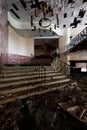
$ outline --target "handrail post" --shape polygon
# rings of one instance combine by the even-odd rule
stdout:
[[[58,66],[57,68],[58,65],[55,64],[59,64],[60,71],[69,76],[70,74],[70,72],[71,66],[66,63],[59,58],[55,58],[53,62],[54,62],[54,63],[58,70]],[[56,60],[57,60],[57,61],[56,62]]]

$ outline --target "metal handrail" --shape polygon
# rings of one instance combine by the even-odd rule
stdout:
[[[31,55],[36,63],[34,66],[35,69],[34,69],[36,72],[37,74],[39,71],[39,76],[41,79],[41,81],[44,81],[44,85],[46,85],[46,69],[38,60],[35,56],[34,57],[32,53]]]
[[[56,70],[57,70],[67,75],[68,76],[70,76],[70,69],[73,68],[73,67],[69,65],[60,59],[60,58],[57,57],[53,60],[52,65]]]

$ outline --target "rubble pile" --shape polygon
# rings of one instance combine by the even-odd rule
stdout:
[[[86,130],[87,128],[86,124],[87,122],[83,123],[82,121],[82,123],[78,120],[67,114],[66,111],[61,108],[59,104],[62,103],[70,102],[71,104],[71,106],[82,106],[86,111],[87,107],[87,91],[83,90],[86,88],[87,89],[84,85],[78,83],[78,84],[74,85],[77,87],[73,87],[73,89],[68,88],[59,90],[57,90],[43,94],[29,97],[29,98],[24,99],[20,100],[17,100],[13,102],[1,105],[0,106],[0,116],[1,114],[0,121],[0,130],[19,130],[19,122],[21,122],[22,119],[24,123],[25,118],[26,119],[29,119],[28,124],[30,123],[31,124],[30,122],[31,116],[34,123],[35,123],[34,126],[33,130],[78,130]],[[68,110],[70,110],[69,107]],[[73,107],[76,108],[78,107]],[[22,123],[20,123],[21,124],[22,126]],[[25,111],[26,109],[26,113]],[[80,116],[82,116],[81,114]],[[86,119],[87,117],[85,118]],[[25,127],[26,129],[26,126]]]

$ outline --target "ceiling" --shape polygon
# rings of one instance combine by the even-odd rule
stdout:
[[[8,10],[11,15],[12,18],[16,21],[21,22],[28,22],[29,24],[30,31],[26,30],[21,30],[15,29],[17,30],[15,31],[24,36],[26,33],[26,36],[31,35],[33,35],[37,37],[38,35],[42,37],[43,36],[57,36],[57,34],[52,31],[52,29],[53,27],[56,31],[59,27],[60,29],[67,28],[71,28],[71,29],[75,28],[79,28],[81,26],[86,26],[87,24],[87,0],[8,0]],[[49,27],[48,25],[49,23],[46,25],[46,21],[44,24],[47,26],[47,28],[45,27],[46,28],[41,27],[39,21],[44,17],[42,9],[39,6],[42,1],[46,1],[48,8],[51,4],[51,8],[46,12],[45,17],[52,22],[51,23]],[[35,10],[37,7],[37,13],[35,17]],[[33,26],[32,23],[32,15],[33,17]],[[40,30],[42,33],[43,34],[40,34]],[[42,32],[41,30],[42,28],[43,30]]]
[[[21,36],[24,37],[34,37],[35,39],[39,38],[39,39],[43,37],[43,38],[47,38],[45,37],[50,38],[52,37],[53,38],[58,38],[58,35],[53,31],[52,31],[45,29],[35,29],[37,30],[33,29],[20,29],[22,30],[14,28],[15,32]]]

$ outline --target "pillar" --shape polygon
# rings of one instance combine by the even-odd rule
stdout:
[[[60,53],[64,52],[66,48],[67,44],[69,44],[70,40],[70,29],[68,28],[63,30],[63,34],[59,39],[59,47]],[[61,57],[63,61],[67,63],[69,59],[69,57],[64,54],[65,55],[61,55],[63,56]]]
[[[7,0],[0,0],[0,68],[4,67],[3,66],[3,63],[4,65],[7,61],[8,46],[8,31],[7,18]]]

